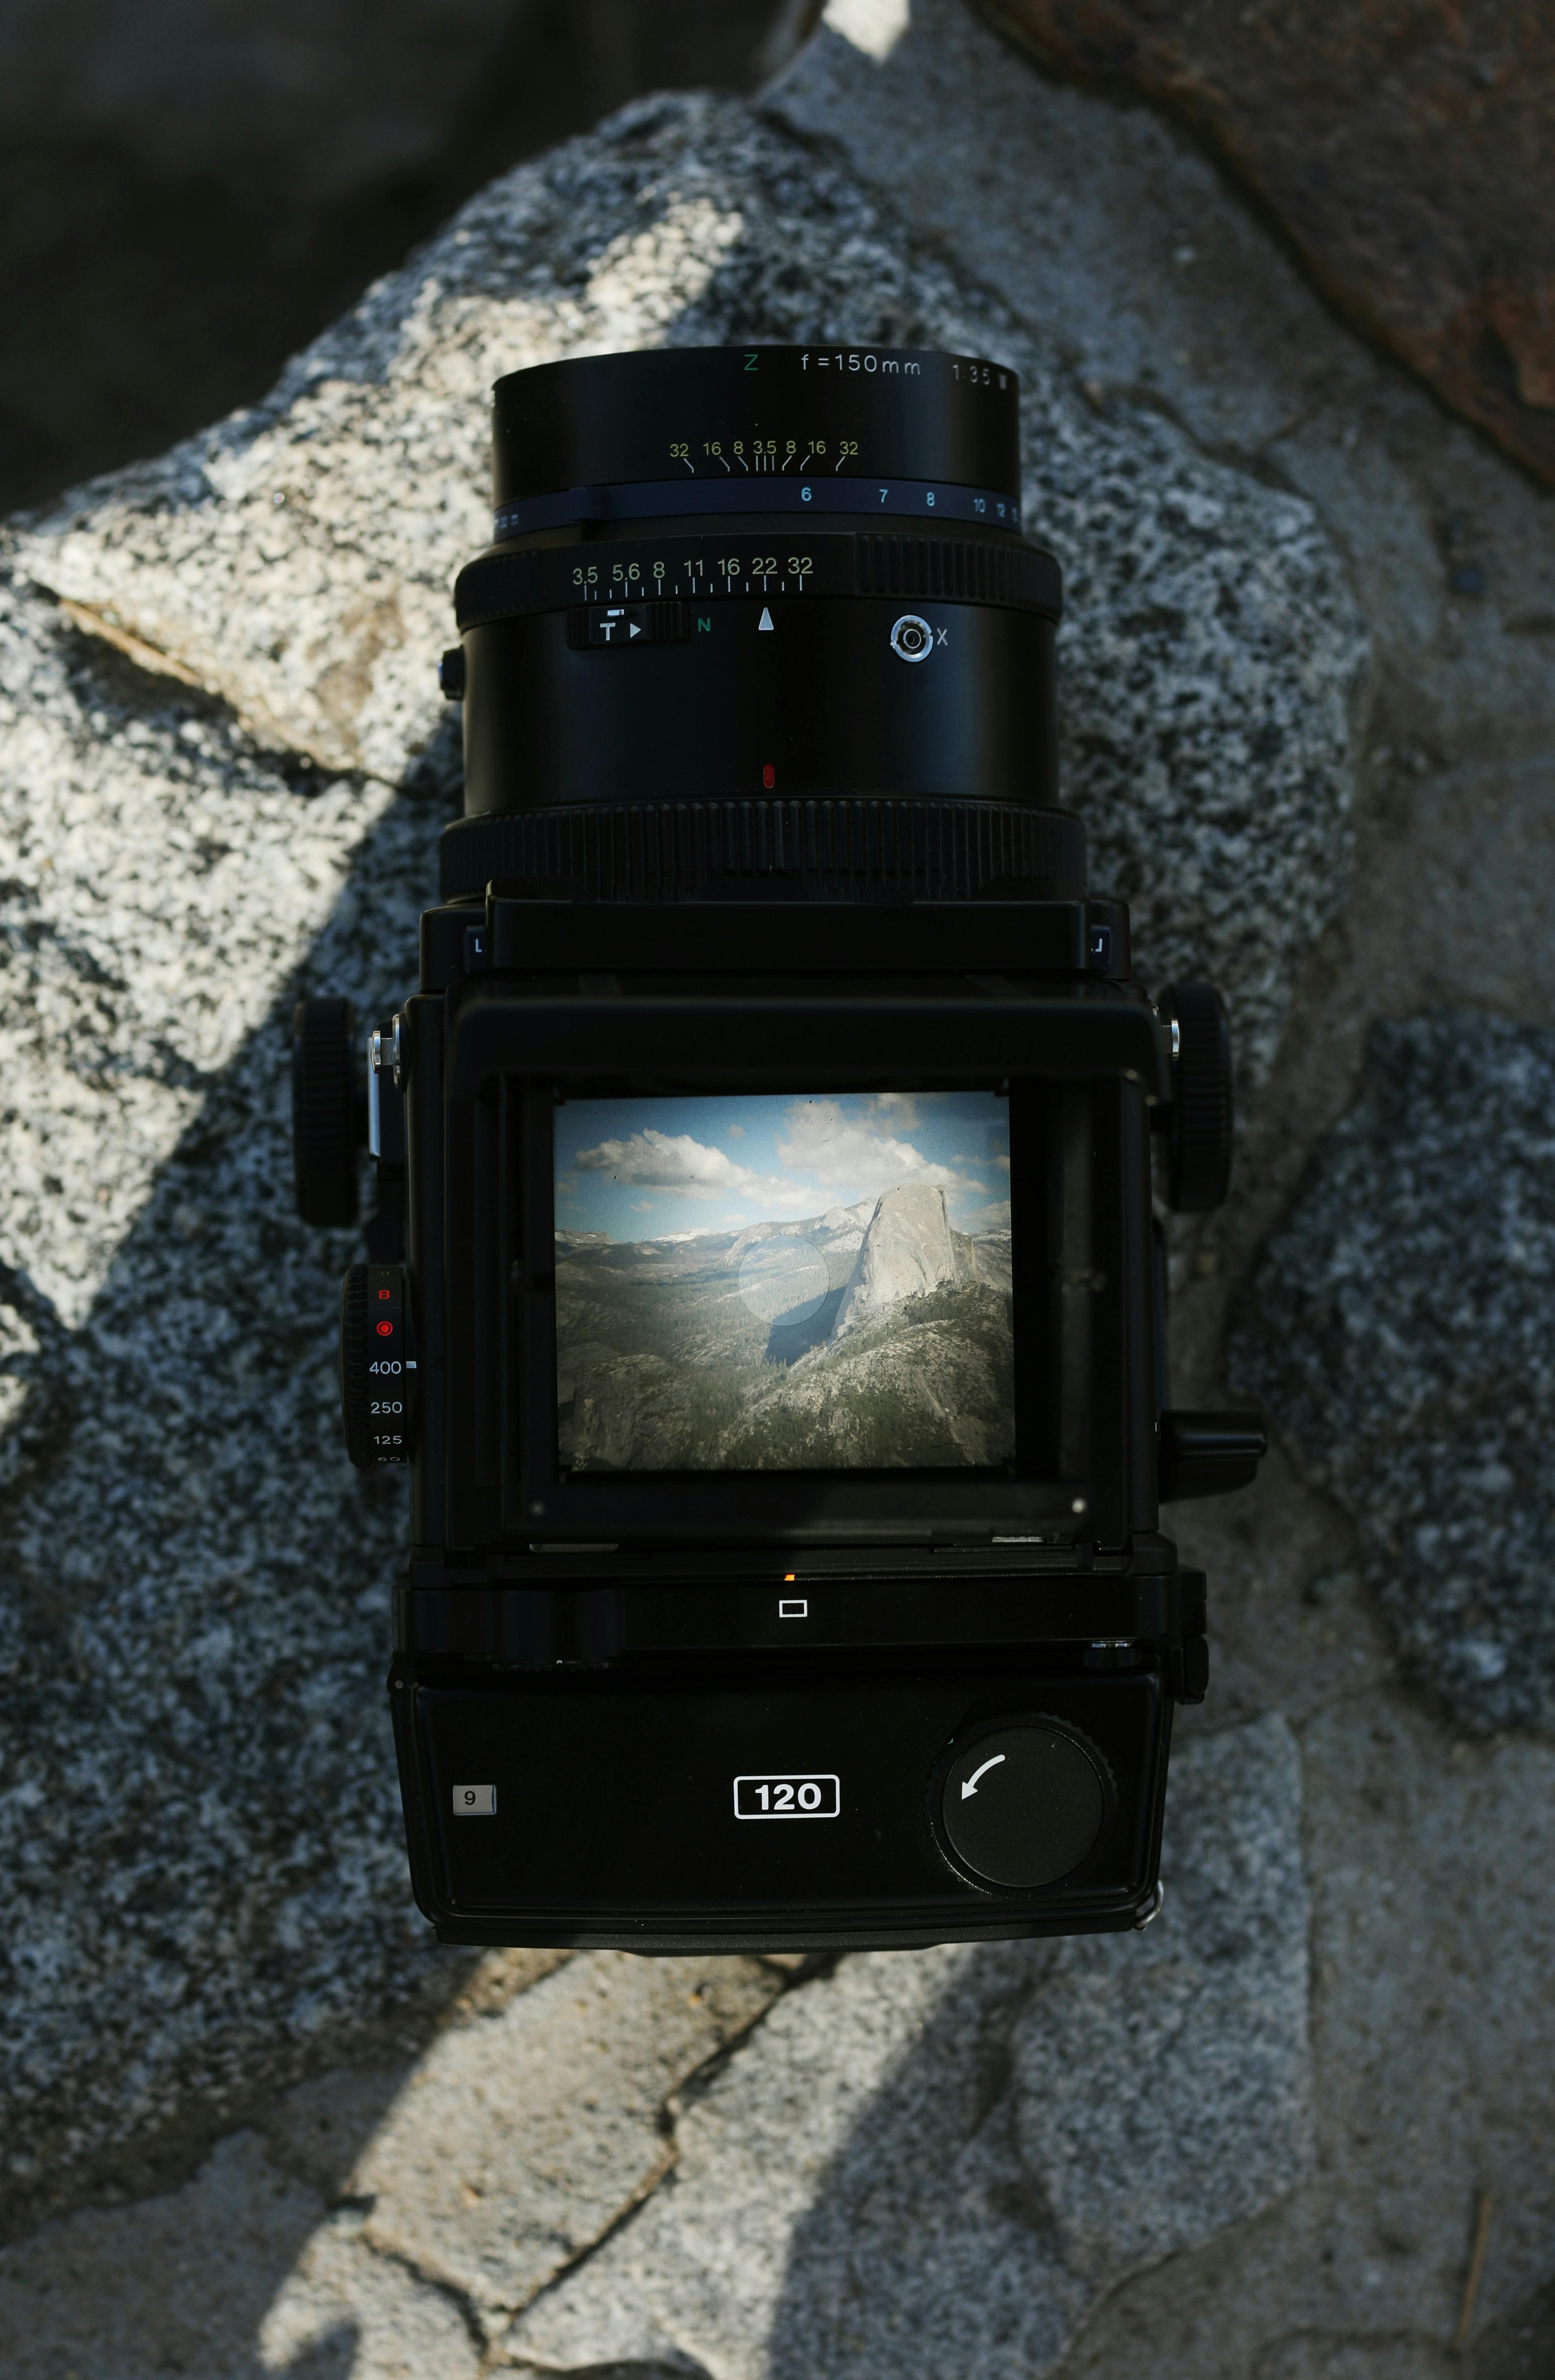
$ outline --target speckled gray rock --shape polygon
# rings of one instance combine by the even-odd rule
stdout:
[[[1537,2331],[1545,2362],[1507,2353],[1548,2284],[1555,2227],[1555,2174],[1545,2144],[1555,2133],[1555,2067],[1546,2056],[1555,1924],[1548,1895],[1527,1887],[1555,1862],[1555,1745],[1524,1733],[1451,1741],[1417,1699],[1385,1691],[1341,1693],[1301,1730],[1304,1851],[1312,1888],[1309,1939],[1318,2155],[1312,2175],[1272,2213],[1123,2282],[1092,2318],[1065,2364],[1065,2380],[1545,2380],[1555,2327]],[[1482,2191],[1492,2200],[1488,2243],[1467,2354],[1453,2352]]]
[[[1555,1500],[1555,1034],[1490,1017],[1455,1013],[1374,1027],[1361,1098],[1315,1159],[1290,1220],[1270,1244],[1235,1325],[1233,1374],[1259,1398],[1312,1476],[1340,1498],[1357,1525],[1369,1579],[1393,1622],[1408,1665],[1473,1726],[1555,1725],[1555,1607],[1547,1580]]]
[[[329,1337],[347,1238],[306,1233],[291,1220],[283,1017],[310,967],[381,1009],[412,964],[416,896],[443,810],[369,781],[332,779],[256,748],[217,704],[131,668],[33,594],[6,596],[4,695],[15,719],[0,795],[6,849],[4,1111],[8,1159],[0,1202],[6,1479],[1,1591],[6,1765],[0,1811],[0,1957],[6,2010],[0,2195],[24,2193],[129,2135],[156,2131],[188,2103],[252,2081],[258,2044],[294,2066],[318,2033],[417,1992],[439,1966],[408,1898],[383,1711],[384,1605],[404,1520],[400,1482],[358,1479],[339,1457]]]
[[[73,2371],[98,2380],[144,2380],[169,2371],[197,2372],[203,2380],[249,2380],[261,2369],[380,2380],[471,2380],[489,2336],[561,2265],[582,2254],[666,2171],[675,2153],[663,2108],[670,2091],[757,2020],[780,1986],[779,1973],[758,1961],[528,1953],[487,1958],[419,2060],[309,2078],[261,2113],[260,2126],[229,2134],[186,2184],[129,2204],[81,2209],[0,2253],[0,2327],[7,2380],[54,2380]]]
[[[1094,411],[1049,346],[991,298],[910,249],[879,202],[739,106],[666,99],[626,109],[605,135],[501,181],[294,365],[266,404],[67,506],[22,542],[21,561],[40,580],[167,653],[255,726],[330,765],[397,774],[435,722],[431,660],[446,638],[451,577],[485,536],[485,388],[498,372],[589,348],[830,335],[995,353],[1023,373],[1027,515],[1064,562],[1070,611],[1063,646],[1065,788],[1092,832],[1095,880],[1135,901],[1147,972],[1212,971],[1232,997],[1252,1079],[1268,1068],[1299,962],[1342,902],[1347,883],[1350,706],[1364,652],[1356,613],[1331,548],[1305,502],[1209,461],[1153,409],[1123,402]]]
[[[197,2374],[200,2380],[250,2380],[273,2370],[325,2380],[477,2380],[480,2352],[456,2300],[363,2245],[361,2210],[326,2211],[323,2202],[267,2161],[256,2134],[243,2131],[222,2141],[200,2173],[176,2191],[119,2208],[83,2210],[0,2254],[0,2325],[8,2380],[158,2380],[169,2372]]]
[[[1166,1912],[1145,1936],[862,1957],[781,2002],[749,2043],[681,2113],[676,2171],[637,2216],[516,2321],[504,2346],[521,2367],[566,2372],[639,2364],[751,2380],[838,2373],[903,2380],[1030,2380],[1059,2358],[1095,2296],[1126,2272],[1262,2209],[1301,2180],[1311,2164],[1305,1889],[1299,1853],[1300,1792],[1296,1746],[1284,1722],[1270,1718],[1198,1743],[1179,1763],[1169,1826]]]
[[[1304,503],[1207,460],[1153,410],[1121,403],[1094,413],[1053,353],[980,289],[913,249],[877,200],[742,106],[688,99],[651,103],[494,187],[293,367],[266,404],[13,534],[3,624],[9,772],[0,797],[10,1169],[0,1196],[9,1466],[3,1579],[9,1762],[0,1816],[0,1944],[7,1965],[3,2190],[62,2189],[120,2143],[290,2072],[343,2026],[404,2001],[447,1970],[409,1906],[380,1687],[402,1483],[346,1469],[333,1418],[332,1311],[349,1242],[304,1232],[289,1219],[282,1024],[297,988],[333,986],[379,1013],[407,982],[451,774],[433,679],[454,571],[484,535],[486,384],[499,370],[592,346],[817,334],[992,350],[1024,372],[1029,498],[1071,572],[1066,659],[1071,794],[1091,819],[1099,875],[1141,892],[1148,967],[1219,971],[1261,1065],[1277,1038],[1294,971],[1345,884],[1348,699],[1361,648],[1333,554]]]
[[[516,2310],[662,2180],[675,2155],[662,2112],[675,2086],[761,2017],[780,1987],[777,1973],[749,1959],[642,1959],[601,1952],[574,1960],[494,2014],[446,2029],[402,2087],[371,2136],[334,2177],[334,2193],[368,2209],[362,2236],[369,2244],[460,2295],[485,2325]],[[309,2168],[321,2131],[334,2143],[329,2085],[310,2081],[298,2085],[262,2125],[277,2162]]]

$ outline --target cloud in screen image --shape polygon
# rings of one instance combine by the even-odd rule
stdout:
[[[555,1108],[558,1447],[564,1470],[799,1470],[1001,1465],[1014,1454],[1007,1101],[990,1092],[565,1101]]]

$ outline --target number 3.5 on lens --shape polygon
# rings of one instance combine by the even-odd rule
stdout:
[[[735,1815],[738,1819],[817,1818],[838,1816],[840,1806],[839,1778],[833,1774],[796,1774],[742,1775],[734,1779]]]

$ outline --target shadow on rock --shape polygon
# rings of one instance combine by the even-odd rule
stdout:
[[[210,808],[274,907],[303,898],[284,855],[301,853],[322,931],[293,937],[295,962],[230,885],[232,849],[202,861],[210,903],[198,941],[181,915],[177,980],[164,982],[164,952],[126,940],[115,986],[99,997],[58,928],[38,937],[39,1009],[88,990],[55,1026],[58,1087],[36,1243],[60,1271],[47,1235],[113,1172],[112,1139],[132,1137],[171,1077],[191,1117],[139,1201],[74,1329],[34,1281],[13,1276],[9,1325],[13,1469],[6,1500],[7,1791],[0,1813],[0,1906],[7,2006],[4,2197],[18,2216],[103,2180],[142,2187],[241,2117],[255,2092],[362,2039],[394,2010],[435,2012],[468,1963],[433,1948],[410,1900],[383,1688],[389,1585],[405,1533],[403,1480],[352,1473],[340,1448],[333,1355],[339,1275],[356,1252],[353,1235],[308,1232],[292,1215],[286,1024],[297,990],[329,985],[379,1014],[414,979],[417,915],[435,878],[435,837],[448,808],[445,767],[398,796],[274,766],[219,717],[193,744],[166,698],[137,723],[108,677],[95,691],[103,746],[116,739],[120,810],[167,793],[164,896],[176,914],[186,897],[179,856]],[[262,996],[223,1028],[235,1055],[208,1075],[157,1042],[162,1014]],[[101,860],[112,891],[116,820],[103,806]],[[79,1084],[94,1100],[73,1136],[65,1127]],[[122,1050],[91,1002],[126,1023]]]

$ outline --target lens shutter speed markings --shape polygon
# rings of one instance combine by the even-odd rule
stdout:
[[[754,1774],[735,1777],[734,1783],[735,1816],[742,1820],[772,1819],[833,1818],[840,1815],[840,1780],[836,1774]]]

